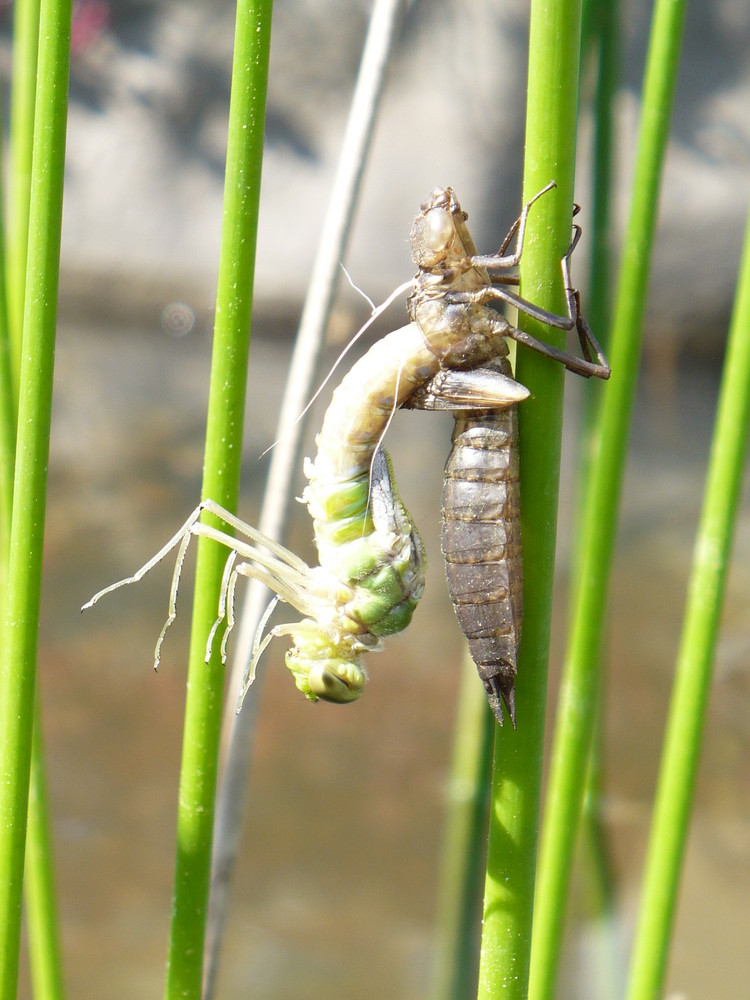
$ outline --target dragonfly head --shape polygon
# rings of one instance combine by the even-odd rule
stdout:
[[[333,656],[311,658],[295,646],[286,653],[286,664],[293,673],[296,685],[310,701],[320,700],[343,704],[357,700],[364,690],[367,678],[366,674],[362,666],[351,659]]]

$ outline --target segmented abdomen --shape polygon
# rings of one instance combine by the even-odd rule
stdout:
[[[463,411],[456,415],[452,449],[445,470],[442,542],[445,558],[448,587],[461,628],[468,640],[471,653],[483,682],[494,714],[502,725],[502,701],[506,706],[515,726],[514,688],[522,617],[522,572],[517,413],[514,406],[502,411]]]

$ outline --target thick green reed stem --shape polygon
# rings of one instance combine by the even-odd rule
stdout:
[[[548,798],[540,850],[538,891],[534,931],[534,964],[529,995],[532,1000],[552,1000],[563,932],[564,910],[584,792],[597,702],[599,653],[601,649],[622,482],[637,378],[645,305],[662,169],[678,63],[685,4],[680,0],[660,0],[655,11],[643,95],[643,107],[630,219],[623,250],[622,265],[609,350],[612,378],[603,395],[599,429],[581,519],[581,552],[579,577],[550,770]]]
[[[16,996],[22,890],[32,736],[51,411],[64,168],[71,15],[71,0],[45,0],[41,9],[39,59],[30,199],[29,244],[20,375],[17,443],[4,630],[0,671],[0,998]]]
[[[240,0],[237,7],[223,216],[202,494],[235,511],[238,501],[258,209],[263,146],[272,0]],[[170,1000],[201,997],[204,943],[209,885],[220,728],[223,704],[224,671],[219,658],[220,635],[209,663],[204,663],[207,637],[215,619],[226,550],[212,540],[200,538],[198,548],[180,786],[173,907],[165,995]]]
[[[749,216],[737,298],[730,332],[701,518],[693,559],[693,564],[648,851],[643,893],[627,995],[630,1000],[651,1000],[662,996],[694,791],[726,579],[740,493],[750,425],[750,220]]]
[[[479,1000],[527,999],[538,829],[557,508],[557,483],[560,464],[563,366],[519,348],[517,377],[533,394],[520,408],[522,527],[524,554],[524,622],[516,691],[518,730],[496,728],[479,991]],[[524,202],[554,179],[558,187],[538,201],[530,214],[521,270],[523,296],[558,313],[565,310],[559,262],[570,245],[580,42],[580,4],[575,0],[533,0],[531,12]],[[525,321],[523,327],[548,342],[556,339],[548,329]]]

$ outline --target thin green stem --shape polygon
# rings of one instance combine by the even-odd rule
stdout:
[[[580,853],[585,881],[585,893],[584,912],[589,923],[595,923],[599,931],[595,940],[595,949],[592,955],[592,972],[597,988],[597,1000],[613,1000],[621,993],[620,972],[622,965],[622,953],[614,920],[614,884],[611,851],[603,815],[603,777],[601,773],[602,749],[602,702],[597,707],[597,726],[588,763],[586,786],[581,822]]]
[[[37,696],[33,725],[28,818],[24,883],[27,931],[34,996],[40,1000],[55,1000],[64,996],[63,974],[60,947],[60,932],[56,899],[52,850],[39,700]]]
[[[64,167],[70,39],[71,0],[46,0],[41,9],[39,61],[31,185],[29,239],[15,475],[2,664],[0,668],[0,896],[0,997],[16,996],[21,903],[31,749],[51,408]]]
[[[660,0],[655,11],[644,89],[642,120],[633,187],[633,199],[624,252],[610,348],[612,379],[603,396],[601,425],[581,520],[583,557],[553,748],[547,808],[541,842],[539,883],[534,933],[534,968],[529,996],[534,1000],[548,1000],[552,997],[561,946],[565,902],[583,797],[597,701],[599,652],[601,648],[630,420],[633,407],[660,182],[677,71],[685,0]]]
[[[8,307],[14,371],[14,379],[17,383],[19,373],[29,233],[29,198],[32,162],[34,113],[37,78],[37,65],[40,13],[40,0],[19,0],[14,5],[12,74],[10,102],[8,237],[7,251],[8,261]]]
[[[237,8],[222,231],[202,494],[235,511],[238,501],[257,222],[263,145],[272,0],[241,0]],[[165,995],[170,1000],[201,997],[204,941],[207,910],[220,727],[223,702],[224,670],[219,660],[217,639],[209,665],[205,663],[206,638],[215,619],[226,550],[212,541],[199,539],[180,785],[173,907]]]
[[[606,334],[609,329],[612,262],[612,238],[611,215],[613,137],[612,132],[614,99],[619,78],[620,61],[619,56],[619,0],[600,0],[596,5],[597,70],[594,103],[594,156],[592,180],[592,219],[590,267],[590,293],[586,309],[587,318],[602,343],[606,345]]]
[[[531,398],[520,407],[520,449],[522,476],[522,530],[524,550],[524,626],[516,692],[518,731],[496,729],[479,992],[480,999],[527,997],[541,780],[561,436],[563,368],[519,348],[517,375],[531,391]],[[575,154],[580,42],[580,5],[578,0],[561,0],[551,3],[534,0],[531,11],[528,100],[524,189],[525,201],[554,179],[558,187],[538,202],[529,218],[521,275],[523,295],[550,310],[564,310],[559,263],[570,242]],[[524,328],[549,341],[551,333],[528,322]]]
[[[310,279],[284,391],[258,526],[262,534],[281,542],[285,529],[307,421],[306,406],[314,390],[313,384],[341,271],[340,262],[345,259],[351,226],[370,149],[390,59],[406,0],[375,0],[329,202]],[[204,1000],[212,999],[235,860],[240,842],[239,832],[246,807],[247,774],[252,753],[259,690],[256,678],[252,702],[249,697],[241,714],[229,713],[223,726],[222,743],[226,761],[218,791],[204,992]],[[231,674],[228,685],[228,702],[236,702],[242,689],[244,672],[251,657],[258,624],[268,600],[268,588],[253,580],[247,588],[234,643]]]
[[[437,959],[431,994],[432,1000],[467,1000],[476,993],[478,928],[483,879],[483,857],[481,846],[486,837],[491,750],[495,723],[473,661],[467,650],[462,660],[461,679],[455,730],[455,744],[448,788],[439,884],[437,927],[438,931]]]
[[[619,3],[615,0],[589,0],[590,40],[595,51],[596,79],[593,100],[594,129],[593,144],[592,205],[585,218],[592,219],[589,267],[589,294],[586,301],[586,317],[601,343],[606,345],[610,319],[612,255],[611,204],[613,187],[612,128],[614,117],[614,98],[619,77]],[[596,710],[596,731],[589,758],[582,816],[583,858],[586,868],[589,904],[587,910],[589,920],[597,920],[607,936],[600,958],[600,989],[613,997],[616,989],[616,944],[612,913],[614,891],[607,836],[602,817],[602,769],[604,688],[599,690]],[[584,496],[590,472],[591,442],[596,432],[596,415],[605,386],[592,380],[585,388],[578,459],[578,494]],[[572,556],[570,593],[577,594],[583,557],[582,536],[578,524],[574,524],[572,536],[575,541]]]
[[[663,995],[667,959],[684,856],[719,626],[750,426],[750,220],[749,216],[737,298],[730,331],[702,513],[697,537],[657,793],[644,881],[644,890],[635,942],[628,994],[629,1000],[649,1000]]]
[[[17,431],[16,416],[17,382],[14,378],[8,316],[6,289],[6,263],[4,231],[0,218],[0,604],[2,603],[7,577],[15,459],[16,435]],[[0,612],[0,622],[4,618]]]
[[[36,696],[34,706],[24,880],[27,931],[34,995],[45,1000],[63,997],[63,983],[51,837],[48,812],[44,755],[41,746],[41,714],[39,700]],[[16,429],[17,372],[11,361],[7,290],[8,257],[6,253],[5,228],[0,220],[0,581],[0,609],[5,607],[15,461]],[[24,231],[28,230],[28,189],[23,199],[25,206]],[[32,137],[34,120],[24,123],[23,134]],[[22,304],[25,275],[25,268],[16,297]],[[22,108],[33,118],[33,103]],[[38,7],[33,22],[38,28]],[[0,621],[5,621],[4,609],[0,611]],[[16,17],[22,21],[22,14],[17,10]],[[27,241],[24,239],[24,266]],[[25,178],[27,189],[30,177]]]

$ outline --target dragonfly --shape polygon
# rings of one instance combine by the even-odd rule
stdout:
[[[466,224],[467,217],[450,188],[435,188],[415,219],[411,235],[412,256],[417,268],[408,305],[410,322],[379,340],[351,369],[334,392],[317,439],[317,455],[303,464],[308,483],[302,497],[311,517],[319,564],[314,567],[209,498],[203,499],[172,538],[135,573],[99,591],[81,608],[87,610],[112,591],[136,582],[176,549],[167,619],[156,642],[153,666],[158,667],[165,634],[175,619],[180,578],[189,543],[194,536],[211,538],[228,548],[215,623],[206,641],[207,663],[220,625],[225,625],[219,653],[226,660],[228,639],[235,624],[235,590],[240,577],[251,577],[265,584],[275,595],[258,628],[242,686],[240,705],[255,676],[258,660],[272,639],[288,635],[292,643],[284,658],[298,688],[309,700],[345,703],[358,699],[368,681],[363,654],[382,650],[386,638],[407,628],[424,589],[425,555],[419,533],[399,495],[392,464],[381,444],[395,411],[401,406],[511,411],[529,392],[511,377],[506,337],[530,346],[581,375],[607,377],[606,359],[580,314],[578,294],[570,284],[569,261],[577,236],[562,264],[569,314],[565,318],[538,308],[507,288],[519,282],[511,272],[520,262],[527,217],[534,202],[553,187],[551,183],[524,207],[497,254],[478,256]],[[499,299],[554,327],[578,331],[583,357],[566,353],[517,329],[491,307]],[[516,668],[502,661],[494,666],[477,663],[487,691],[504,697],[514,720],[508,677]],[[300,620],[265,628],[278,600],[287,603],[303,615]],[[205,511],[218,517],[225,527],[206,524],[200,519]],[[516,251],[505,254],[515,236]],[[458,579],[449,562],[448,578]]]

